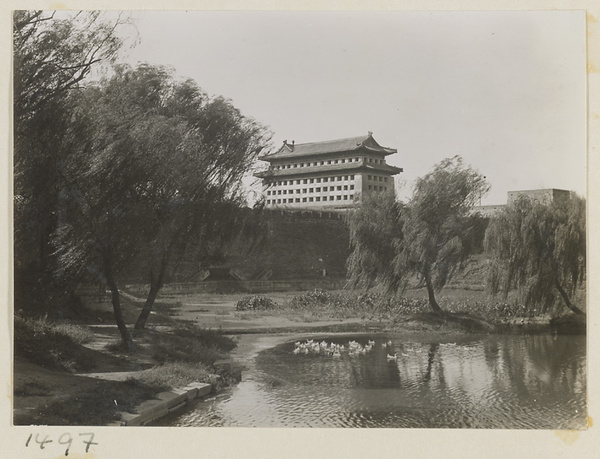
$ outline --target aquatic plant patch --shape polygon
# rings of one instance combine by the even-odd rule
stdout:
[[[278,309],[279,307],[278,303],[271,299],[264,296],[257,295],[253,296],[248,296],[243,298],[237,302],[236,307],[236,311],[246,311],[267,310],[271,310]]]

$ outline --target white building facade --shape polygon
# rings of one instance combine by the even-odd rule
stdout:
[[[311,143],[298,144],[285,142],[276,153],[258,158],[270,163],[268,170],[255,175],[263,180],[263,189],[266,208],[343,210],[353,207],[365,193],[394,192],[394,176],[400,173],[403,169],[386,164],[386,157],[397,152],[395,149],[379,146],[370,132],[365,136]]]

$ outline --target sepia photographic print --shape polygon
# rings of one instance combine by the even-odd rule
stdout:
[[[576,439],[594,424],[589,410],[590,200],[588,185],[589,100],[588,17],[585,9],[539,10],[292,11],[276,10],[66,10],[13,8],[11,13],[12,102],[11,220],[12,364],[10,424],[20,432],[18,451],[24,457],[87,456],[108,447],[101,432],[135,432],[136,440],[171,427],[218,428],[199,430],[223,439],[271,428],[284,437],[309,427],[338,437],[346,432],[429,435],[435,432],[570,432]],[[370,457],[363,442],[350,456]]]

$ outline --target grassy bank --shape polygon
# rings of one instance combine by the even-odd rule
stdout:
[[[213,330],[203,329],[182,323],[160,331],[149,329],[138,334],[133,351],[125,352],[119,348],[117,331],[112,327],[105,327],[99,331],[91,325],[52,321],[44,317],[25,317],[16,314],[14,324],[15,335],[14,364],[14,425],[42,424],[51,425],[104,425],[120,419],[120,412],[131,412],[142,402],[169,388],[184,386],[194,381],[211,383],[217,389],[235,382],[233,371],[226,371],[214,367],[215,362],[226,357],[235,346],[234,341]],[[96,374],[113,374],[126,372],[123,380],[110,380],[84,376],[92,372]]]

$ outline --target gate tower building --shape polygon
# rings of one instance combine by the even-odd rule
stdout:
[[[267,208],[341,210],[349,209],[359,202],[362,194],[394,191],[394,176],[404,170],[387,164],[385,158],[398,150],[381,146],[374,140],[371,131],[365,136],[310,143],[297,144],[284,141],[280,149],[274,154],[262,156],[259,159],[270,163],[268,170],[254,174],[263,180],[265,204]]]

